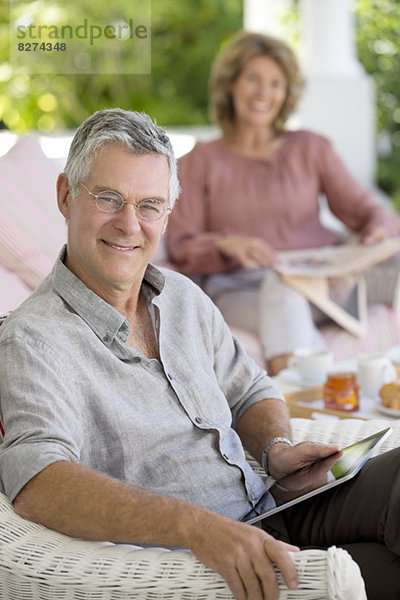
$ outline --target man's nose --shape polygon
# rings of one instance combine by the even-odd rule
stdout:
[[[130,234],[135,233],[141,229],[141,224],[138,218],[136,210],[136,204],[129,202],[124,205],[116,214],[115,225],[125,233]]]

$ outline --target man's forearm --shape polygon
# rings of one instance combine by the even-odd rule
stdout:
[[[289,413],[285,403],[278,399],[267,399],[252,405],[243,415],[240,420],[237,427],[237,431],[245,448],[249,451],[252,456],[261,462],[262,453],[268,441],[276,437],[285,437],[291,440],[291,435]]]
[[[292,589],[297,585],[296,569],[287,551],[296,551],[297,548],[276,540],[261,529],[230,519],[207,510],[172,498],[148,492],[73,463],[59,462],[51,465],[38,474],[23,488],[14,501],[15,510],[22,516],[74,537],[115,542],[185,547],[191,549],[197,558],[224,577],[236,598],[241,599],[246,597],[278,598],[278,587],[273,566],[274,562],[281,571],[288,587]]]
[[[46,468],[25,485],[14,501],[14,508],[21,516],[71,536],[93,540],[106,540],[114,542],[188,547],[188,540],[194,515],[199,521],[208,511],[167,496],[151,493],[82,466],[68,462],[57,462]]]

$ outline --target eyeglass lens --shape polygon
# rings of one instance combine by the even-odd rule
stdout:
[[[137,204],[134,204],[137,215],[140,218],[147,221],[154,221],[160,219],[163,215],[165,211],[165,207],[164,204],[155,199],[146,199]],[[96,195],[96,203],[99,209],[105,212],[116,212],[122,209],[125,203],[126,203],[120,195],[111,191],[106,191]]]

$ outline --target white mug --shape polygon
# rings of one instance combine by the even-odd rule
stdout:
[[[293,355],[289,360],[289,367],[295,367],[298,371],[302,380],[306,383],[314,384],[317,385],[325,382],[327,374],[331,369],[333,364],[333,355],[331,351],[322,349],[318,350],[316,349],[300,348],[295,351]]]
[[[396,378],[396,371],[390,358],[382,354],[376,354],[374,355],[368,355],[360,357],[358,363],[358,380],[362,394],[372,397],[377,395],[381,387],[385,384],[395,380]]]

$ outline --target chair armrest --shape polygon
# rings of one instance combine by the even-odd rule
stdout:
[[[51,597],[66,600],[73,597],[81,600],[104,599],[112,600],[151,599],[197,600],[203,598],[218,600],[233,600],[233,596],[222,577],[202,564],[188,551],[157,548],[142,548],[135,546],[77,540],[25,520],[16,514],[7,498],[0,493],[0,597],[22,600],[46,600]],[[332,547],[328,550],[305,550],[292,555],[299,573],[299,588],[295,591],[287,590],[278,571],[278,577],[281,599],[313,599],[334,598],[338,600],[364,600],[364,585],[357,565],[344,550]]]

